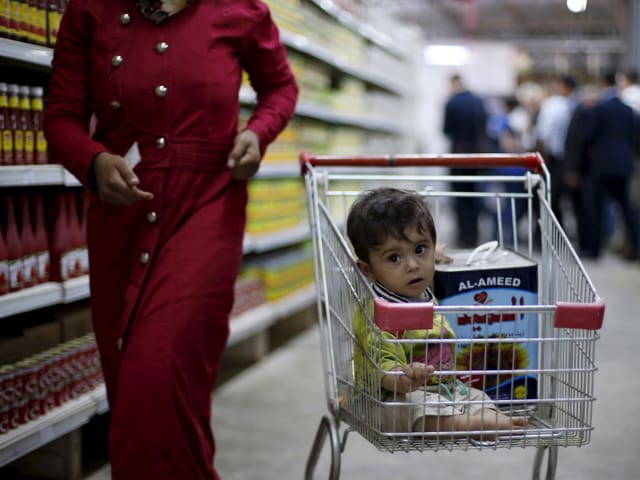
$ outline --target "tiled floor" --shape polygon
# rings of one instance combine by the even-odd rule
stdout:
[[[326,412],[318,336],[314,328],[223,386],[214,396],[214,425],[218,448],[216,467],[224,480],[298,480],[303,478],[305,462],[320,418]],[[597,348],[596,399],[593,416],[595,428],[590,445],[580,448],[570,447],[559,450],[557,479],[610,480],[637,480],[640,476],[640,456],[637,451],[640,428],[636,413],[640,395],[640,378],[636,375],[638,362],[636,355],[640,338],[640,267],[637,263],[629,265],[612,256],[585,265],[606,305],[605,323]],[[381,453],[355,434],[349,436],[342,459],[342,478],[346,480],[369,480],[400,477],[406,480],[433,478],[490,478],[495,480],[531,477],[534,449],[519,449],[512,450],[395,454]],[[320,460],[316,478],[328,478],[328,459],[325,451]],[[86,480],[108,480],[109,472],[106,467]]]

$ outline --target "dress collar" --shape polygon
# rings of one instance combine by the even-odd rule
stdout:
[[[144,17],[157,24],[178,13],[187,7],[192,3],[192,0],[136,0],[136,4]]]

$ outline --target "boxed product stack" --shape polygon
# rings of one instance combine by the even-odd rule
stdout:
[[[247,209],[247,233],[257,235],[266,234],[293,227],[298,225],[305,220],[306,208],[304,186],[300,178],[258,178],[252,180],[249,184],[249,203]]]
[[[303,21],[303,15],[301,9],[301,0],[266,0],[265,2],[269,7],[274,21],[277,25],[279,29],[296,34],[304,34]]]
[[[230,319],[236,317],[263,304],[265,300],[264,286],[259,269],[247,261],[243,266],[235,284],[234,291],[234,304],[230,315]]]
[[[264,286],[265,298],[267,302],[279,300],[304,287],[312,283],[314,279],[313,268],[313,260],[311,248],[307,245],[274,252],[256,259],[256,265],[260,272],[260,275]]]

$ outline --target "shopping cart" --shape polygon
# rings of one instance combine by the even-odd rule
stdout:
[[[591,438],[594,399],[595,347],[605,308],[577,255],[549,207],[549,175],[539,153],[513,155],[442,155],[332,156],[301,155],[302,172],[305,177],[314,250],[322,360],[328,411],[322,418],[307,461],[305,477],[311,480],[327,440],[331,450],[330,479],[339,479],[341,458],[349,432],[357,432],[381,451],[398,452],[536,447],[532,478],[539,478],[547,455],[546,479],[555,478],[558,447],[587,445]],[[535,261],[538,280],[537,301],[532,305],[510,304],[444,305],[429,303],[397,304],[382,302],[358,268],[345,235],[345,221],[351,204],[362,191],[383,186],[411,189],[420,192],[431,206],[440,239],[452,217],[451,204],[457,198],[476,198],[493,217],[494,239],[503,247],[508,237],[510,250]],[[526,325],[516,342],[512,335],[428,339],[449,344],[454,352],[469,347],[483,363],[456,364],[451,369],[434,372],[440,378],[512,378],[525,379],[525,389],[514,381],[507,381],[501,393],[490,400],[502,415],[527,418],[526,427],[489,430],[444,430],[414,431],[410,428],[390,429],[388,419],[399,405],[394,394],[381,395],[380,372],[374,373],[378,359],[359,342],[352,322],[357,311],[366,321],[368,335],[377,335],[378,342],[400,348],[402,344],[425,341],[381,334],[385,331],[431,328],[434,315],[444,315],[452,323],[457,317],[490,319],[499,333],[508,319],[522,318]],[[536,354],[536,362],[523,366],[507,361],[517,342]],[[505,353],[501,364],[486,365],[489,350]],[[503,167],[521,167],[521,173],[507,175],[493,174]],[[478,169],[476,175],[452,175],[458,167]],[[452,399],[450,403],[466,403],[467,408],[474,401]],[[360,354],[360,366],[353,359]]]

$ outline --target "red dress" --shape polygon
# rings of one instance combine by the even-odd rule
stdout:
[[[264,4],[257,0],[196,0],[191,6],[157,25],[142,17],[133,0],[71,0],[64,15],[55,48],[45,127],[52,161],[61,163],[86,185],[92,157],[103,150],[122,155],[137,141],[143,159],[135,168],[142,189],[152,192],[155,199],[130,206],[103,205],[95,195],[89,208],[88,233],[92,314],[111,408],[110,455],[113,479],[218,479],[212,465],[214,443],[210,425],[211,392],[228,333],[228,317],[233,301],[233,286],[241,263],[246,201],[246,181],[234,181],[226,164],[237,130],[242,68],[248,72],[259,99],[248,125],[259,136],[262,152],[284,127],[294,111],[298,91],[276,29]],[[98,120],[93,138],[87,131],[92,111]]]

